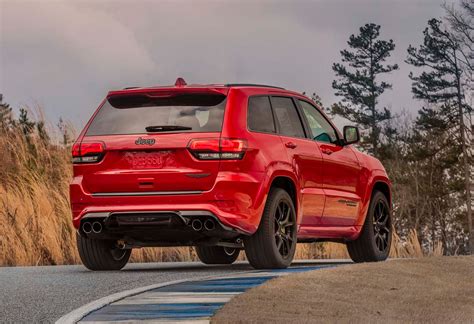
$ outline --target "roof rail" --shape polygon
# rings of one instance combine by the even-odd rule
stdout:
[[[263,87],[280,89],[285,90],[285,89],[281,87],[268,85],[260,84],[242,83],[228,83],[230,84],[225,84],[225,87],[236,87],[243,86],[243,87],[247,86],[252,87]]]

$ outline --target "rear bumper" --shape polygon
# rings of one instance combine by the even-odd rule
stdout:
[[[159,246],[178,246],[215,244],[225,242],[240,246],[238,238],[242,233],[222,224],[216,216],[206,211],[178,211],[146,212],[142,211],[136,212],[129,212],[86,213],[81,220],[81,225],[78,231],[81,236],[99,239],[108,239],[126,242],[122,244],[134,247]]]
[[[264,190],[265,174],[261,173],[254,173],[250,174],[231,172],[220,172],[212,189],[204,192],[151,192],[139,194],[135,193],[91,193],[86,191],[82,184],[82,176],[75,177],[70,184],[70,196],[74,227],[78,230],[82,218],[91,213],[109,213],[151,211],[156,212],[177,211],[181,212],[192,211],[202,211],[214,215],[222,225],[245,234],[253,234],[258,227],[266,198],[266,190]]]

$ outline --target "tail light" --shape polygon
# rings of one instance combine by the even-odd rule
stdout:
[[[72,163],[96,163],[100,161],[103,157],[105,152],[105,147],[103,143],[99,142],[87,142],[83,143],[74,143],[72,150]]]
[[[247,142],[241,139],[219,138],[209,138],[205,139],[194,139],[189,142],[188,147],[189,151],[198,159],[203,160],[238,160],[242,159],[245,153],[247,146]]]

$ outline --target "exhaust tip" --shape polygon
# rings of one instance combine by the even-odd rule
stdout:
[[[102,224],[99,222],[94,222],[92,225],[92,231],[96,234],[97,234],[101,233],[102,229]]]
[[[198,219],[194,219],[191,224],[191,225],[193,229],[193,230],[198,231],[202,230],[203,226],[202,221]]]
[[[204,223],[204,228],[209,231],[210,231],[214,230],[216,226],[215,227],[215,223],[214,220],[210,219],[207,219]]]
[[[82,229],[85,234],[90,234],[92,231],[92,226],[90,222],[84,222],[82,225]]]

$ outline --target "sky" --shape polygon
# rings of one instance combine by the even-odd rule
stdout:
[[[4,96],[4,100],[17,109],[22,106],[42,107],[47,119],[54,121],[62,117],[81,129],[109,90],[132,86],[173,85],[177,77],[182,77],[189,83],[225,83],[229,82],[270,84],[301,92],[318,93],[326,106],[338,101],[331,86],[334,75],[332,63],[340,61],[340,50],[347,47],[347,41],[350,35],[358,32],[359,27],[370,22],[381,25],[381,39],[394,39],[397,48],[387,62],[400,64],[400,69],[385,77],[394,87],[380,97],[380,107],[384,106],[396,113],[405,110],[415,113],[422,103],[413,100],[408,74],[413,68],[404,63],[408,44],[418,45],[422,40],[422,32],[431,17],[443,17],[442,0],[391,0],[237,1],[165,1],[137,0],[133,1],[111,0],[80,1],[66,0],[0,0],[0,91]]]

